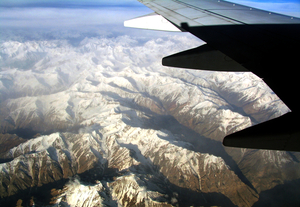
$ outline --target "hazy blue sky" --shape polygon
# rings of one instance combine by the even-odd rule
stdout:
[[[229,1],[241,4],[246,5],[257,8],[270,11],[284,14],[296,17],[300,17],[300,0],[231,0]]]
[[[61,27],[65,28],[74,26],[78,28],[82,26],[94,26],[106,24],[120,24],[125,20],[151,11],[135,0],[109,1],[96,1],[92,0],[86,1],[55,1],[57,0],[52,1],[48,0],[44,1],[22,0],[0,0],[0,12],[1,26],[16,27],[27,28],[37,27],[41,28],[50,27],[54,28]]]
[[[131,7],[142,6],[135,0],[83,0],[31,0],[1,0],[0,2],[0,6],[7,7],[53,7],[64,8],[81,7],[79,8],[86,7],[95,7],[120,6]]]
[[[0,0],[0,26],[29,28],[36,27],[41,28],[48,27],[53,28],[79,27],[115,24],[122,25],[124,20],[152,12],[152,11],[137,1],[135,0],[89,0],[85,1],[77,0]],[[300,17],[300,0],[230,0],[237,3],[246,4],[255,7],[278,12],[284,12],[294,16],[297,12]]]

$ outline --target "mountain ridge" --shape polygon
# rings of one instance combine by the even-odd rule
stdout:
[[[96,205],[140,205],[166,206],[175,205],[205,205],[250,206],[259,203],[261,194],[290,181],[299,179],[299,154],[290,152],[226,148],[221,143],[224,136],[250,126],[279,116],[289,111],[282,101],[271,91],[263,81],[251,73],[224,73],[183,70],[162,67],[157,60],[170,50],[179,50],[189,39],[185,37],[171,36],[165,41],[159,38],[139,44],[139,40],[125,36],[113,39],[85,38],[76,48],[64,40],[36,42],[19,42],[1,43],[0,99],[0,119],[1,139],[3,134],[28,131],[28,138],[14,141],[0,156],[6,162],[0,163],[1,197],[7,199],[26,191],[51,186],[48,190],[52,205],[84,206],[92,203]],[[73,200],[74,196],[83,195],[84,190],[94,195],[83,200]],[[61,182],[64,187],[55,188],[54,184]],[[29,68],[26,57],[32,62]],[[15,69],[8,68],[8,65],[14,65]],[[41,202],[37,195],[34,200]],[[187,46],[195,44],[192,40]]]

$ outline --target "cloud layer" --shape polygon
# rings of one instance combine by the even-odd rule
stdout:
[[[111,7],[87,8],[39,8],[33,7],[35,8],[8,8],[2,9],[0,15],[1,23],[1,27],[28,28],[46,28],[50,29],[57,28],[70,28],[74,27],[78,28],[82,27],[91,26],[110,25],[115,24],[122,25],[125,20],[147,13],[147,9],[132,10],[132,8],[122,7]]]

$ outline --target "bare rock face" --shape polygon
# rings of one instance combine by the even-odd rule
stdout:
[[[17,146],[22,143],[26,141],[26,140],[14,134],[0,134],[0,142],[1,146],[0,153],[2,155],[6,153],[7,151],[16,146]]]
[[[118,199],[119,202],[124,206],[135,206],[139,205],[152,206],[173,206],[169,202],[168,195],[158,192],[162,191],[159,187],[154,184],[156,183],[151,182],[151,177],[147,176],[148,177],[142,176],[142,179],[135,175],[127,175],[119,178],[113,182],[109,184],[112,192],[112,196]],[[148,185],[152,185],[152,190],[148,189]]]
[[[170,204],[171,200],[165,197],[174,191],[179,191],[177,201],[182,204],[186,202],[187,190],[193,192],[195,196],[202,193],[202,200],[194,198],[189,200],[196,203],[205,201],[214,205],[213,196],[205,194],[218,192],[225,198],[219,198],[218,203],[226,204],[226,197],[235,205],[241,204],[250,205],[257,201],[258,196],[253,189],[242,182],[234,172],[230,170],[222,158],[204,153],[199,153],[189,150],[189,144],[179,141],[169,131],[158,131],[151,129],[144,129],[137,127],[130,127],[123,122],[119,121],[116,123],[91,132],[78,135],[67,133],[57,133],[32,139],[10,150],[6,156],[14,161],[1,164],[1,178],[8,178],[2,180],[2,192],[6,191],[6,196],[13,195],[19,191],[34,187],[37,187],[79,174],[87,174],[88,180],[99,179],[112,176],[119,177],[108,186],[112,188],[110,196],[115,197],[123,204],[130,203],[135,206],[135,202],[141,203],[159,200],[160,203],[165,199],[165,205]],[[136,192],[131,195],[127,188],[127,176],[130,172],[135,174],[135,178],[144,180],[135,184],[140,188],[144,187],[150,191],[148,200]],[[241,194],[240,198],[231,193],[237,191]],[[227,185],[231,186],[232,192],[227,189]],[[164,187],[161,187],[162,183],[166,183]],[[116,131],[110,135],[111,130]],[[162,195],[158,197],[155,192]],[[9,186],[6,190],[5,186]]]
[[[92,186],[86,185],[85,185],[78,180],[79,179],[75,179],[68,182],[63,189],[59,190],[55,190],[55,189],[52,190],[52,194],[56,196],[52,196],[52,201],[51,203],[55,205],[65,205],[69,203],[70,203],[75,206],[81,206],[88,207],[93,205],[94,206],[106,206],[104,200],[105,200],[102,196],[101,198],[101,194],[104,190],[103,186],[100,182]]]
[[[66,179],[75,175],[89,170],[97,164],[98,173],[101,175],[101,170],[104,171],[103,166],[101,169],[102,163],[105,167],[105,161],[96,156],[88,145],[81,147],[81,144],[77,143],[82,141],[82,137],[76,136],[73,137],[69,134],[56,133],[46,136],[42,136],[28,141],[12,149],[6,154],[5,158],[12,158],[13,161],[1,164],[2,182],[2,190],[7,192],[6,196],[12,195],[16,193],[20,190],[23,190],[32,187],[37,187],[60,180],[64,178]]]
[[[244,149],[233,149],[228,148],[227,150],[230,155],[234,158],[238,165],[241,170],[253,185],[259,193],[273,188],[278,185],[283,184],[289,181],[298,179],[299,175],[298,164],[299,161],[297,157],[298,153],[293,152],[277,151],[264,150]]]

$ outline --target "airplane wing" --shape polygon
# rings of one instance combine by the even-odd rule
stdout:
[[[277,118],[224,137],[223,144],[226,146],[293,151],[300,151],[299,112],[297,92],[299,88],[298,83],[298,73],[296,69],[299,68],[300,56],[300,18],[293,17],[270,12],[221,0],[138,0],[156,13],[131,20],[125,21],[124,26],[172,31],[187,31],[206,42],[208,44],[163,58],[162,64],[166,66],[205,70],[224,71],[250,71],[261,77],[291,110],[292,112]]]

